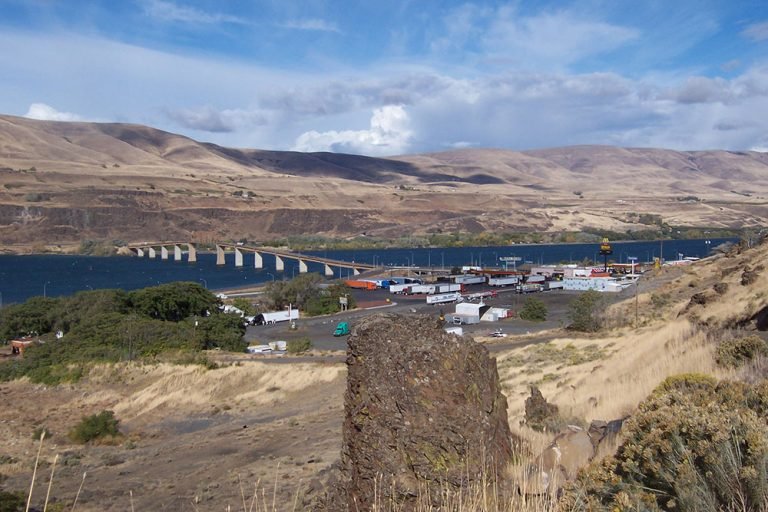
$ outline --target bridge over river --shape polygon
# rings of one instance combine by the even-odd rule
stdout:
[[[363,271],[376,268],[375,266],[367,263],[352,262],[303,254],[266,247],[248,245],[236,243],[215,243],[217,265],[226,265],[225,252],[234,252],[234,266],[239,267],[245,266],[246,255],[253,255],[253,268],[260,269],[264,268],[264,253],[275,257],[275,270],[282,272],[285,268],[285,259],[292,259],[298,261],[299,273],[306,273],[308,269],[307,262],[323,264],[325,276],[334,277],[333,267],[350,269],[356,276]],[[159,241],[161,242],[144,242],[128,244],[128,248],[141,257],[157,258],[159,254],[161,260],[169,260],[172,251],[174,261],[183,261],[185,253],[189,262],[197,262],[197,246],[196,242]]]

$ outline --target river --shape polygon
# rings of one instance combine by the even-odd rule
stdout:
[[[195,281],[212,290],[251,286],[274,280],[289,279],[299,273],[298,264],[295,260],[285,259],[285,271],[276,272],[273,257],[263,254],[265,269],[253,269],[253,255],[245,253],[245,267],[234,268],[234,254],[226,253],[226,266],[216,267],[215,254],[199,252],[197,263],[179,262],[168,260],[118,256],[104,257],[68,255],[0,255],[0,306],[22,302],[32,296],[45,295],[51,297],[69,295],[82,290],[106,288],[136,289],[174,281]],[[466,265],[487,266],[503,266],[503,257],[520,257],[521,263],[528,262],[539,264],[570,262],[599,258],[599,244],[540,244],[487,247],[354,250],[307,251],[305,253],[341,260],[391,266],[427,266],[448,268]],[[701,239],[697,240],[670,240],[647,242],[614,242],[612,259],[617,262],[629,262],[632,257],[640,261],[651,261],[662,254],[665,261],[685,257],[706,257],[717,245],[734,239]],[[308,263],[309,271],[323,273],[323,265]],[[350,270],[334,268],[337,277],[350,277]]]

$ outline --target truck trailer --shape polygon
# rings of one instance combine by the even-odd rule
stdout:
[[[461,294],[458,292],[452,292],[448,293],[431,294],[426,296],[426,304],[438,304],[445,303],[454,302],[462,300]]]
[[[263,313],[256,315],[253,322],[254,325],[259,325],[272,324],[284,321],[291,321],[299,319],[299,310],[294,308],[293,309],[280,311]]]
[[[370,290],[374,290],[378,288],[377,284],[373,281],[361,280],[345,280],[344,283],[351,288],[356,289]]]
[[[499,286],[501,287],[506,286],[515,285],[519,282],[519,278],[516,276],[512,276],[508,277],[490,277],[488,280],[488,286]]]

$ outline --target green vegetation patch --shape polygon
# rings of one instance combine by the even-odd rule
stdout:
[[[615,455],[579,474],[577,481],[567,489],[561,504],[565,510],[611,511],[616,510],[657,511],[766,510],[768,502],[768,424],[765,419],[768,408],[768,380],[754,385],[738,382],[712,382],[699,376],[688,376],[667,383],[640,404],[638,412],[626,423],[623,442]]]
[[[524,320],[534,321],[538,322],[546,320],[548,312],[547,308],[543,301],[533,297],[531,297],[526,299],[522,309],[520,311],[518,316]]]
[[[23,357],[0,363],[0,381],[27,376],[34,382],[50,385],[77,381],[83,375],[88,364],[95,362],[112,362],[150,359],[155,360],[164,354],[172,354],[175,359],[188,360],[212,367],[205,357],[198,357],[200,351],[214,348],[241,352],[245,350],[245,326],[240,316],[218,312],[219,300],[199,284],[179,282],[128,292],[117,290],[100,290],[81,292],[70,297],[54,298],[35,297],[22,304],[9,306],[0,310],[0,341],[5,342],[18,337],[32,335],[42,341],[27,348]],[[53,333],[58,331],[64,334],[59,340]]]
[[[518,354],[503,360],[499,365],[514,367],[526,367],[530,373],[535,373],[545,367],[553,365],[562,366],[573,366],[601,359],[607,356],[606,351],[595,344],[590,344],[583,347],[578,347],[571,343],[560,347],[552,343],[545,343],[530,346]]]
[[[119,420],[115,418],[113,411],[109,410],[105,410],[97,414],[85,417],[69,432],[69,438],[74,442],[83,444],[99,440],[113,440],[121,436],[119,429]]]
[[[725,340],[720,342],[717,347],[715,356],[717,364],[724,367],[737,367],[747,363],[759,356],[764,356],[768,355],[768,342],[755,335],[750,336]]]

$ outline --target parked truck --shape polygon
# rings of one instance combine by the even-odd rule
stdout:
[[[458,275],[453,277],[454,282],[458,284],[463,284],[467,285],[472,284],[481,284],[486,282],[486,277],[482,275]]]
[[[516,276],[510,276],[506,277],[492,277],[488,279],[488,286],[499,286],[501,287],[506,286],[515,285],[519,282],[519,278]]]
[[[345,280],[344,283],[351,288],[356,289],[373,290],[377,289],[377,285],[374,281],[360,280]]]
[[[410,288],[410,287],[414,285],[409,283],[410,284],[391,284],[389,285],[389,289],[390,293],[400,294],[407,293]]]
[[[293,321],[299,319],[299,310],[294,308],[293,309],[280,311],[263,313],[256,315],[253,322],[254,325],[259,325],[272,324],[284,321]]]
[[[458,292],[452,292],[448,293],[431,294],[426,296],[426,304],[436,304],[454,302],[462,300],[461,294]]]
[[[409,294],[430,294],[435,293],[436,286],[431,284],[414,284],[409,287],[404,293]]]
[[[464,288],[463,284],[449,283],[440,283],[435,285],[434,286],[434,293],[464,292]]]
[[[347,322],[339,322],[336,327],[336,328],[333,333],[334,338],[335,337],[344,336],[350,334],[349,326]]]

